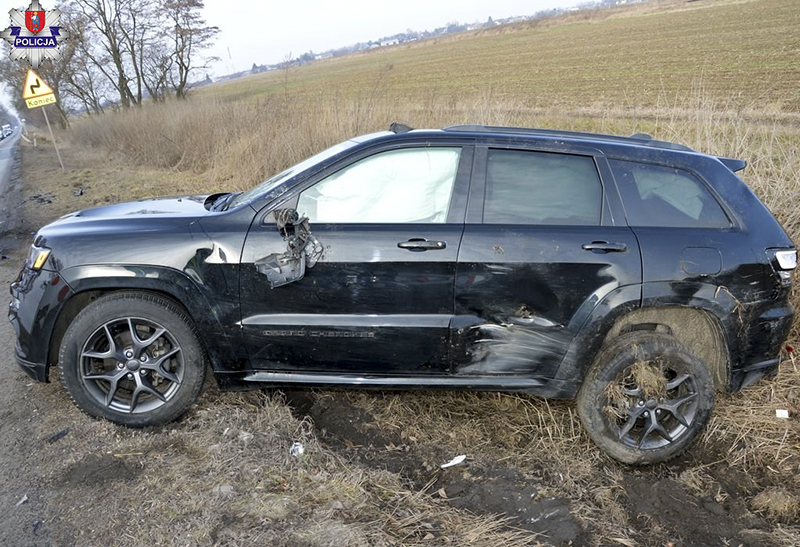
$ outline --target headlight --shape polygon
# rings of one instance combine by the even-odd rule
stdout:
[[[29,257],[28,264],[31,269],[35,271],[41,270],[46,262],[52,250],[45,248],[39,248],[32,245],[31,250]]]

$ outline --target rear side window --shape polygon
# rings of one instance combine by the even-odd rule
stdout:
[[[689,172],[664,166],[618,160],[609,160],[622,196],[629,225],[641,227],[676,227],[725,228],[730,226],[729,220],[716,200],[702,182]]]
[[[489,224],[568,225],[600,225],[602,202],[602,186],[594,161],[591,157],[543,152],[490,149],[488,155],[485,202],[483,222]]]

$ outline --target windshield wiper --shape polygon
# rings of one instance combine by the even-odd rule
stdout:
[[[220,210],[223,211],[227,210],[234,199],[235,198],[241,194],[242,194],[241,190],[240,192],[235,192],[231,193],[227,196],[226,197],[222,203],[221,206]]]
[[[228,205],[234,197],[240,194],[242,192],[234,192],[221,195],[215,200],[210,209],[212,211],[222,211],[226,210]]]

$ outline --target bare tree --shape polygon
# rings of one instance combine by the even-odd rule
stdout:
[[[171,27],[169,36],[172,44],[172,51],[174,66],[172,77],[172,83],[176,98],[185,100],[190,76],[194,70],[208,68],[211,59],[202,57],[202,51],[210,47],[219,31],[217,26],[208,26],[201,14],[204,4],[204,0],[164,0],[163,9],[170,19]]]
[[[6,55],[0,54],[0,82],[4,83],[12,91],[10,93],[13,106],[20,112],[26,111],[26,105],[25,101],[22,97],[21,89],[24,84],[27,71],[27,67],[21,63],[13,61]]]
[[[125,60],[124,37],[121,31],[123,12],[126,8],[128,3],[136,0],[75,0],[76,5],[90,23],[91,27],[99,36],[99,52],[92,48],[87,48],[85,52],[88,57],[115,88],[119,95],[121,105],[126,108],[137,102],[137,97],[130,91],[128,73]]]
[[[68,115],[69,105],[68,107],[69,87],[68,78],[71,71],[71,67],[76,55],[76,43],[72,40],[68,40],[61,43],[59,47],[60,55],[58,59],[52,59],[44,63],[37,69],[38,73],[47,84],[54,91],[58,101],[53,106],[58,114],[56,121],[61,127],[66,129],[69,125]],[[13,95],[18,102],[15,106],[21,111],[26,110],[25,102],[22,97],[23,86],[29,69],[25,64],[12,61],[5,56],[0,64],[0,79],[14,91]],[[69,18],[70,14],[68,10],[63,10],[62,17]]]
[[[216,27],[207,25],[202,16],[203,0],[67,0],[61,7],[66,26],[70,27],[71,39],[61,44],[61,57],[40,67],[40,74],[56,92],[59,98],[58,108],[61,126],[68,126],[68,113],[77,111],[101,115],[105,109],[140,105],[149,97],[154,101],[164,101],[172,92],[178,99],[185,99],[190,82],[196,71],[207,67],[211,60],[202,54],[209,47],[220,30]],[[20,90],[27,70],[22,64],[0,60],[0,80]],[[19,109],[25,109],[24,101],[19,101]]]
[[[151,98],[157,102],[161,102],[165,101],[170,90],[170,75],[172,74],[174,66],[174,59],[169,47],[164,41],[157,41],[150,46],[143,60],[142,71],[144,84]]]
[[[93,61],[90,51],[94,46],[93,37],[89,30],[90,24],[81,12],[70,13],[69,22],[71,33],[71,41],[74,45],[75,49],[69,68],[65,75],[64,94],[72,98],[78,109],[90,114],[102,114],[104,110],[103,105],[110,102],[109,93],[113,93],[113,89],[106,77],[99,69]]]
[[[279,66],[282,73],[283,78],[283,85],[284,93],[285,97],[288,97],[288,85],[291,72],[292,68],[294,65],[294,61],[291,51],[285,55],[282,61]]]

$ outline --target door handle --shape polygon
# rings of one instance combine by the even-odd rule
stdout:
[[[446,248],[446,241],[429,241],[423,238],[412,238],[405,242],[400,242],[397,244],[398,248],[409,250],[413,252],[418,252],[430,250],[441,250]]]
[[[623,243],[610,243],[606,241],[594,241],[591,243],[583,244],[581,249],[596,252],[623,252],[627,250],[627,245]]]

